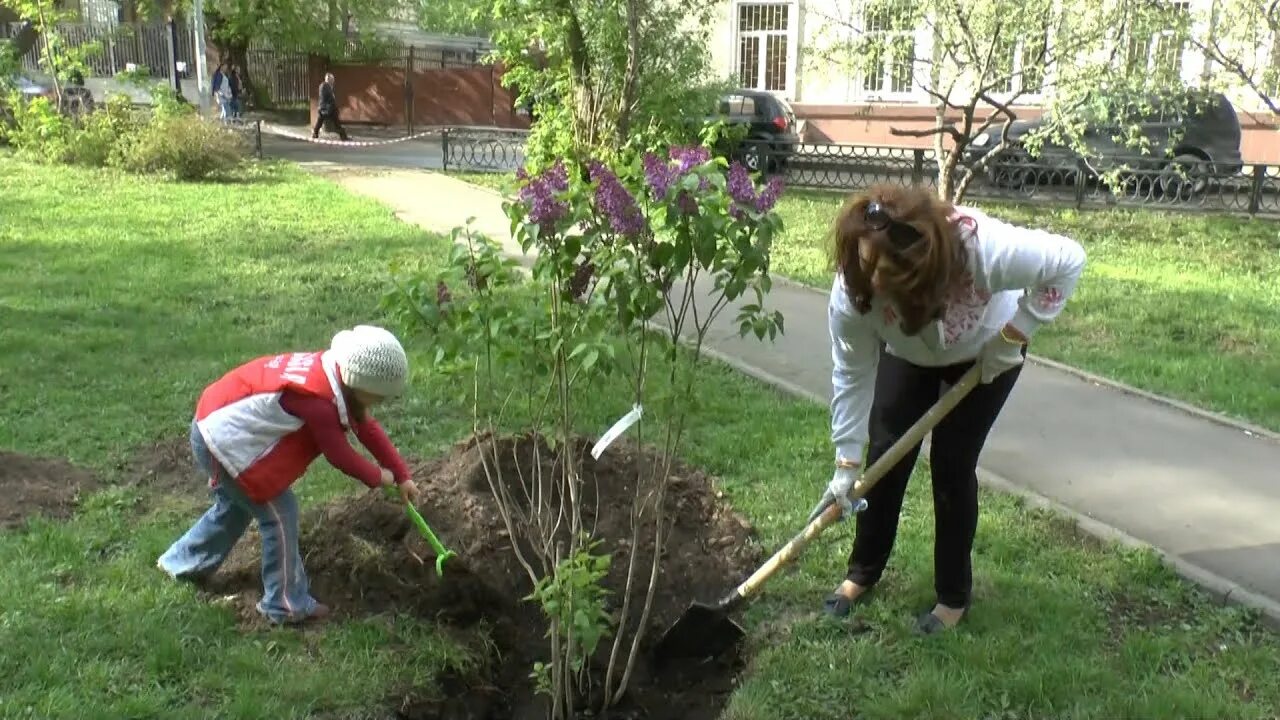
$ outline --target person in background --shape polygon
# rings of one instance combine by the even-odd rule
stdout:
[[[327,124],[331,131],[336,131],[344,142],[349,139],[338,117],[338,105],[334,88],[335,76],[331,73],[326,73],[324,80],[319,87],[318,97],[317,118],[313,127],[313,139],[318,138],[321,127]]]
[[[229,107],[232,119],[236,121],[240,120],[242,116],[242,106],[241,99],[243,90],[241,77],[237,65],[230,66],[229,81],[231,95],[231,99]]]
[[[219,120],[223,122],[228,121],[230,117],[229,100],[230,95],[226,75],[223,70],[224,64],[220,62],[213,73],[211,85],[211,93],[213,98],[218,105],[219,109]]]
[[[849,496],[864,463],[874,464],[939,398],[944,389],[976,364],[981,368],[980,383],[933,429],[930,464],[935,528],[934,559],[935,605],[916,617],[916,630],[927,635],[951,628],[967,614],[972,600],[972,549],[978,521],[977,461],[990,431],[1018,379],[1029,340],[1040,327],[1056,319],[1075,290],[1087,262],[1082,245],[1064,235],[1007,224],[976,209],[942,202],[930,188],[880,185],[851,197],[834,223],[836,274],[830,294],[828,316],[832,360],[831,436],[835,450],[835,472],[811,519],[836,501],[845,517],[856,513],[855,537],[845,579],[826,600],[825,611],[840,617],[880,580],[894,545],[904,495],[921,447],[917,443],[854,507]]]
[[[263,595],[256,609],[274,624],[294,624],[326,618],[331,610],[311,596],[299,546],[298,504],[291,487],[321,453],[330,464],[372,489],[397,486],[405,502],[413,502],[419,493],[409,469],[370,411],[374,406],[403,394],[409,373],[406,355],[395,335],[381,328],[363,325],[336,333],[328,350],[283,353],[256,358],[238,366],[207,387],[198,399],[189,437],[197,468],[207,480],[214,499],[212,507],[156,561],[159,568],[175,579],[198,581],[211,575],[224,562],[251,522],[256,521],[261,534]],[[356,452],[346,438],[350,430],[378,462],[370,462]]]

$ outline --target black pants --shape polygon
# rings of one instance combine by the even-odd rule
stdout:
[[[937,601],[951,608],[968,607],[972,586],[971,553],[978,517],[976,465],[986,438],[1020,374],[1021,365],[1002,374],[989,384],[979,384],[932,430],[931,468],[935,521],[934,569]],[[887,353],[882,347],[869,423],[868,468],[938,400],[945,384],[953,384],[972,366],[971,362],[935,368],[917,366]],[[868,588],[880,579],[893,548],[906,487],[921,448],[918,443],[864,496],[869,506],[856,516],[855,539],[848,566],[848,580]]]
[[[328,124],[330,131],[337,132],[344,142],[349,138],[340,122],[337,110],[332,111],[322,111],[318,112],[316,121],[313,127],[313,138],[318,137],[321,127]]]

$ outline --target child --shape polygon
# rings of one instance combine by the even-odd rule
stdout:
[[[262,578],[264,593],[256,608],[274,623],[297,623],[326,617],[330,609],[310,596],[298,546],[298,504],[290,488],[321,453],[332,465],[371,488],[397,485],[404,500],[412,502],[418,493],[407,466],[369,411],[372,406],[403,393],[409,369],[405,352],[394,335],[378,327],[363,325],[336,333],[328,351],[296,352],[256,358],[229,372],[204,390],[197,405],[190,438],[197,467],[208,478],[215,504],[159,558],[158,566],[175,579],[200,579],[214,573],[254,519],[262,535]],[[371,463],[354,451],[344,434],[351,429],[382,467]]]

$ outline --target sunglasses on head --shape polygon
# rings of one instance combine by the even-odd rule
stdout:
[[[871,201],[865,210],[864,219],[868,227],[877,231],[887,231],[887,235],[893,248],[898,251],[908,250],[923,238],[917,229],[907,224],[895,221],[879,201]]]

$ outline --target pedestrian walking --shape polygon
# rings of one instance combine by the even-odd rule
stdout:
[[[313,139],[318,138],[321,127],[328,124],[330,131],[336,131],[344,142],[349,139],[339,119],[338,106],[335,90],[335,76],[331,73],[326,73],[324,80],[319,88],[317,118],[313,127]]]

